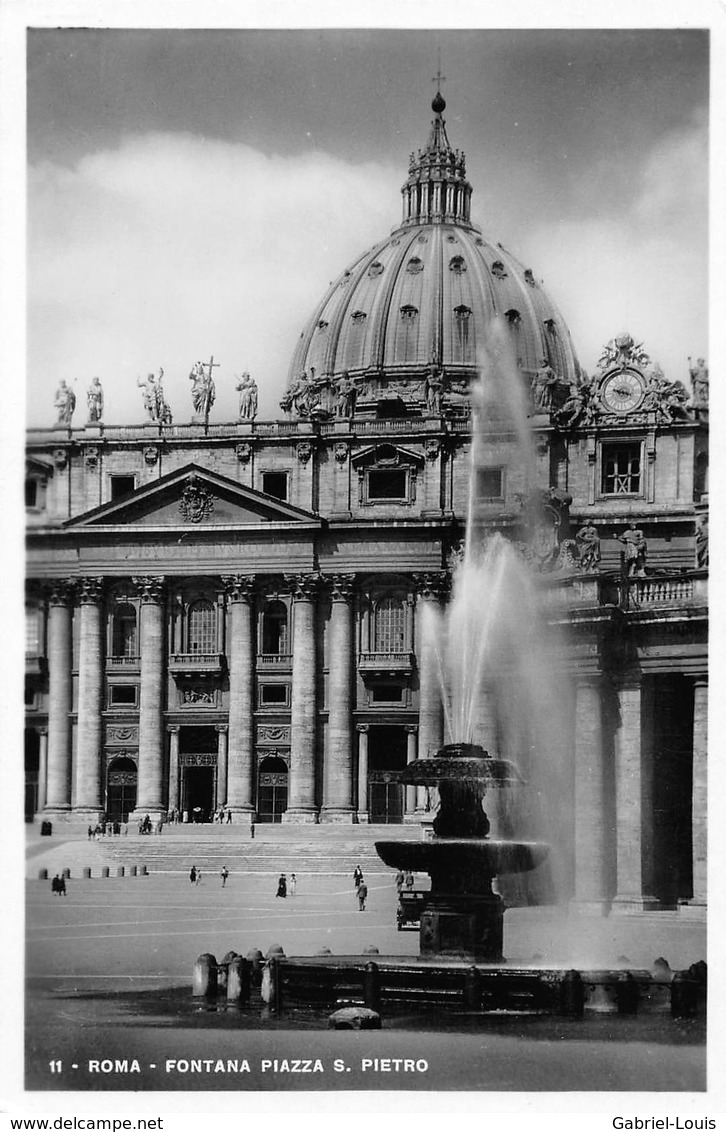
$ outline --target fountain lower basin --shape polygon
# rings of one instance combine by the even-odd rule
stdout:
[[[430,841],[415,842],[395,841],[376,841],[375,846],[379,856],[388,866],[414,872],[426,872],[432,875],[441,870],[458,870],[469,874],[477,871],[487,878],[506,873],[518,873],[534,869],[548,857],[549,848],[546,844],[537,842],[516,842],[470,838],[437,838]]]

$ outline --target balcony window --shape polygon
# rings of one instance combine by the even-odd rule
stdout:
[[[603,445],[602,452],[602,494],[607,496],[636,495],[641,493],[641,443],[631,444]]]
[[[368,475],[368,500],[372,502],[381,501],[408,501],[407,471],[403,469],[371,470]]]
[[[489,502],[495,501],[500,502],[504,499],[504,479],[503,468],[478,468],[477,473],[478,498],[482,501]]]
[[[378,653],[399,653],[404,651],[405,639],[405,609],[402,601],[394,597],[388,597],[381,600],[376,607],[375,616],[374,651]]]
[[[287,609],[284,603],[280,601],[272,601],[267,607],[263,615],[262,624],[262,653],[267,654],[275,654],[279,655],[288,653],[288,636]]]
[[[201,600],[193,603],[189,606],[187,618],[187,653],[211,654],[217,651],[216,613],[214,605],[209,601]]]
[[[40,652],[39,617],[37,608],[26,608],[25,619],[25,651],[27,656],[37,657]]]
[[[117,657],[134,657],[138,656],[137,647],[137,618],[135,609],[131,604],[125,603],[118,606],[113,618],[112,645],[112,656]]]

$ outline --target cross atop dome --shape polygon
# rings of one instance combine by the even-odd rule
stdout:
[[[466,178],[465,157],[461,151],[453,149],[448,138],[443,113],[446,103],[440,91],[441,82],[447,81],[441,73],[440,59],[438,71],[432,80],[437,84],[437,91],[431,104],[434,115],[426,148],[410,155],[408,179],[402,188],[403,202],[403,225],[448,222],[470,225],[470,203],[472,188]]]

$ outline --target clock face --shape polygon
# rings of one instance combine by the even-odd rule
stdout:
[[[605,406],[611,411],[619,413],[627,413],[633,411],[640,403],[644,394],[644,388],[642,379],[639,374],[625,369],[607,377],[601,388],[601,398]]]

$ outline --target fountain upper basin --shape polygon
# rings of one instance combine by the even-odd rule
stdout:
[[[430,841],[413,842],[403,841],[377,841],[374,846],[380,858],[390,867],[417,872],[439,873],[443,870],[450,870],[454,873],[477,871],[484,875],[494,876],[505,873],[517,873],[529,871],[535,868],[548,857],[549,845],[538,842],[515,842],[474,838],[436,838]]]

